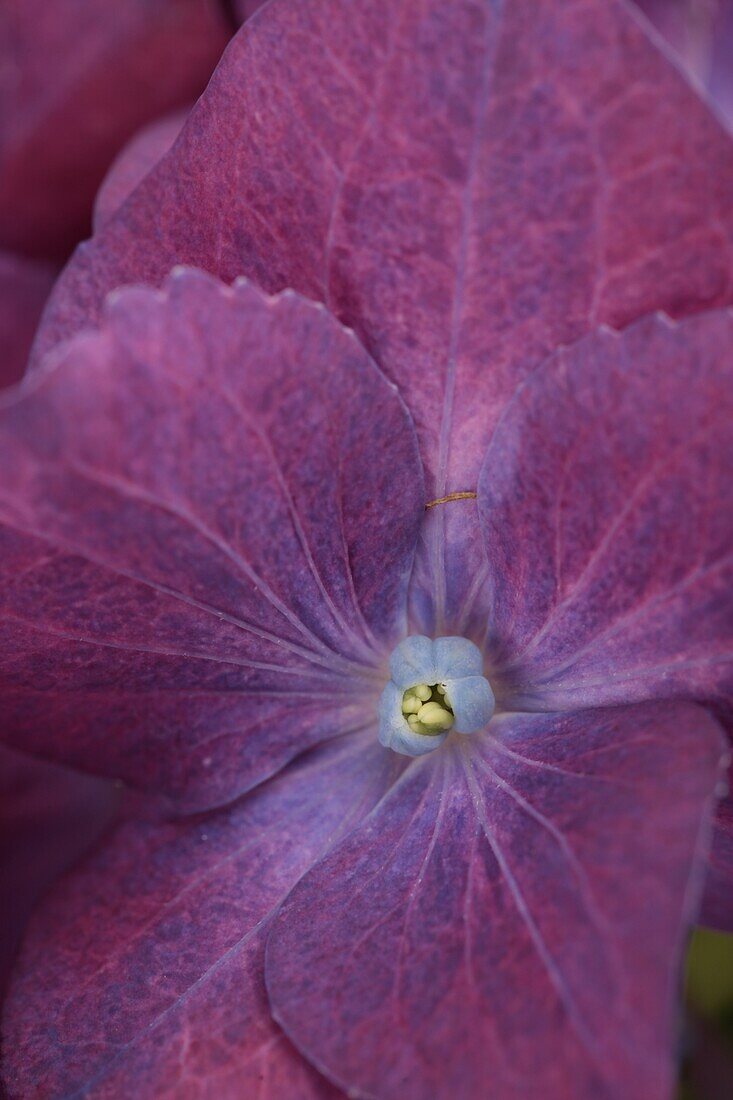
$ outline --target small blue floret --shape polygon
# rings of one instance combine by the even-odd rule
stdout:
[[[442,637],[434,640],[422,635],[414,635],[403,640],[394,650],[390,659],[391,678],[381,697],[379,712],[379,740],[384,746],[404,755],[417,756],[430,752],[442,745],[451,730],[438,729],[434,732],[423,732],[429,727],[419,720],[420,714],[407,713],[418,705],[414,697],[407,703],[411,690],[427,685],[433,691],[433,700],[426,705],[439,715],[444,707],[443,718],[459,734],[473,734],[487,726],[493,714],[495,702],[491,687],[483,672],[483,659],[480,649],[464,637]],[[424,691],[421,698],[426,699],[430,692]]]

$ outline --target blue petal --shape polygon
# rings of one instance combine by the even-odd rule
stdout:
[[[394,650],[390,658],[390,672],[394,683],[404,690],[419,683],[436,683],[435,674],[434,643],[430,638],[420,635],[412,635],[401,642]]]
[[[473,642],[461,636],[443,637],[434,640],[422,635],[412,635],[397,645],[390,658],[390,670],[393,682],[404,689],[411,687],[418,683],[434,684],[461,677],[483,675],[483,657],[481,651]]]
[[[456,717],[453,728],[458,733],[471,734],[483,729],[487,726],[493,714],[495,706],[495,698],[489,682],[480,674],[453,680],[445,680],[446,699]]]
[[[438,637],[433,643],[434,661],[437,674],[436,679],[430,683],[438,682],[442,683],[449,679],[480,676],[484,675],[483,656],[480,649],[472,642],[464,637],[458,636]]]

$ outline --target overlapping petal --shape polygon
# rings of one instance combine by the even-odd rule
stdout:
[[[494,600],[485,630],[500,689],[511,708],[556,709],[674,696],[710,701],[733,694],[733,351],[733,314],[721,310],[673,324],[663,317],[647,318],[620,334],[604,330],[554,357],[532,377],[509,408],[488,449],[478,496]]]
[[[702,709],[684,704],[660,704],[559,715],[504,716],[466,745],[414,761],[372,814],[299,882],[276,917],[266,950],[267,985],[276,1020],[310,1060],[350,1094],[416,1100],[488,1095],[503,1100],[532,1096],[561,1100],[597,1096],[652,1100],[668,1097],[673,1078],[674,1001],[683,939],[702,886],[698,851],[707,841],[721,747],[720,728]]]
[[[112,823],[118,802],[118,794],[109,783],[40,761],[32,760],[1,746],[0,751],[0,914],[0,1007],[4,996],[11,965],[26,923],[34,906],[60,873],[66,871]]]
[[[430,511],[411,606],[422,631],[488,631],[492,682],[502,705],[549,711],[669,695],[711,700],[730,689],[730,400],[721,383],[732,323],[722,312],[672,327],[663,319],[583,340],[521,385],[547,354],[605,321],[622,326],[653,307],[684,315],[730,299],[733,152],[722,130],[618,2],[431,0],[271,2],[233,45],[175,146],[77,257],[56,296],[38,353],[101,319],[102,331],[57,348],[25,392],[0,412],[0,683],[13,742],[123,776],[201,809],[231,801],[313,744],[373,723],[388,648],[405,632],[406,587],[425,497],[412,421],[361,345],[322,310],[291,294],[269,300],[248,284],[229,290],[188,272],[163,291],[125,290],[100,314],[105,292],[131,279],[161,284],[175,262],[193,262],[230,281],[243,271],[270,292],[292,285],[346,319],[411,404],[432,496],[475,487],[481,455],[492,440],[480,487],[483,532],[471,500]],[[246,1093],[271,1065],[271,1096],[330,1095],[268,1019],[260,971],[266,926],[294,881],[342,837],[285,902],[269,947],[269,990],[277,1017],[312,1064],[350,1092],[417,1099],[481,1093],[489,1074],[496,1097],[664,1096],[671,1085],[672,992],[684,930],[696,911],[720,751],[719,729],[703,709],[680,703],[500,718],[485,735],[410,764],[390,793],[383,751],[346,739],[207,822],[129,826],[37,921],[10,1014],[15,1080],[27,1089],[123,1094]],[[105,883],[88,913],[91,882]],[[54,922],[66,930],[54,955]]]
[[[243,21],[249,18],[264,4],[265,0],[231,0],[235,11],[239,18]]]
[[[32,924],[9,997],[5,1026],[10,1091],[24,1096],[165,1097],[260,1097],[264,1100],[330,1100],[339,1094],[296,1053],[270,1016],[263,980],[264,936],[275,909],[301,873],[368,812],[400,769],[397,759],[370,736],[349,738],[319,749],[232,808],[178,824],[141,820],[122,825],[108,843],[63,883]]]
[[[0,389],[17,381],[23,376],[39,320],[57,273],[56,269],[50,264],[30,260],[0,251]]]
[[[95,199],[93,220],[95,232],[114,215],[137,186],[171,148],[188,114],[188,110],[171,113],[145,127],[133,137],[118,155],[104,179]]]
[[[498,693],[509,707],[548,709],[673,696],[729,705],[733,687],[733,444],[729,430],[733,411],[733,317],[721,311],[673,324],[663,317],[646,319],[620,335],[602,331],[555,357],[533,376],[510,406],[487,453],[479,492],[492,594],[486,632]],[[730,827],[723,807],[713,843],[702,920],[727,927],[733,918]]]
[[[730,60],[733,55],[733,3],[729,0],[715,0],[711,3],[700,4],[698,0],[678,0],[674,3],[664,0],[634,0],[673,49],[683,65],[705,90],[729,126],[733,128],[733,77]]]
[[[385,649],[404,628],[406,588],[425,497],[414,430],[402,403],[355,339],[322,309],[289,293],[272,300],[245,283],[230,289],[199,273],[179,272],[163,293],[130,289],[110,303],[101,333],[79,338],[0,412],[0,671],[5,735],[13,744],[166,793],[200,809],[225,801],[254,785],[311,744],[375,722]]]
[[[118,148],[140,127],[158,115],[193,100],[204,87],[227,41],[228,27],[218,4],[202,0],[83,0],[36,4],[23,0],[4,0],[0,14],[0,247],[40,256],[64,255],[88,232],[93,196]]]
[[[729,136],[652,42],[628,5],[611,0],[559,5],[555,0],[403,0],[289,2],[273,0],[234,39],[175,148],[92,245],[82,247],[59,286],[38,344],[38,356],[69,333],[94,321],[108,290],[128,281],[161,282],[175,263],[191,263],[230,280],[243,273],[271,292],[288,286],[325,303],[352,327],[408,400],[418,428],[431,498],[475,488],[480,464],[497,418],[520,380],[548,354],[606,321],[618,326],[657,308],[681,314],[730,300],[733,227],[733,150]],[[415,604],[423,632],[452,632],[451,617],[482,562],[475,510],[467,504],[431,513],[422,568],[415,578]],[[445,557],[463,559],[446,593]],[[474,602],[485,613],[483,590]]]

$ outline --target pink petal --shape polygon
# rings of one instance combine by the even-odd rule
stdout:
[[[699,708],[667,704],[565,715],[504,716],[479,740],[414,762],[367,819],[301,880],[277,915],[266,950],[267,986],[276,1018],[301,1052],[350,1094],[416,1100],[492,1095],[492,1100],[540,1096],[545,1100],[583,1100],[597,1096],[642,1100],[667,1100],[673,1083],[674,1002],[686,927],[693,917],[702,883],[699,864],[691,878],[694,859],[706,846],[721,744],[717,725]]]
[[[511,709],[559,709],[671,696],[707,700],[732,697],[733,685],[733,456],[730,427],[733,417],[733,313],[715,312],[674,324],[662,317],[643,320],[620,335],[603,330],[558,355],[537,372],[512,403],[489,448],[480,483],[480,504],[494,606],[486,625],[499,695]]]
[[[32,923],[9,997],[5,1025],[8,1082],[12,1092],[25,1096],[65,1096],[82,1092],[86,1097],[241,1098],[258,1096],[262,1100],[329,1100],[339,1094],[301,1059],[270,1018],[262,974],[264,936],[274,910],[302,872],[375,803],[394,774],[396,759],[369,736],[344,739],[315,753],[228,810],[186,822],[132,822],[119,828],[113,838],[60,886]]]
[[[729,137],[666,58],[659,53],[628,6],[613,0],[589,0],[581,5],[547,0],[508,0],[500,6],[477,0],[364,0],[356,6],[348,0],[267,4],[233,41],[175,148],[101,235],[78,254],[61,282],[37,346],[38,357],[60,339],[95,320],[107,291],[130,280],[160,284],[175,263],[190,263],[230,280],[243,273],[271,292],[288,286],[325,303],[349,325],[405,395],[418,427],[430,498],[475,488],[481,461],[497,419],[519,383],[545,356],[603,322],[620,326],[658,307],[679,314],[732,300],[733,148]],[[466,504],[434,512],[415,600],[455,608],[482,559],[474,508]],[[444,594],[443,540],[464,546],[465,567]]]
[[[245,283],[230,289],[199,273],[179,272],[162,293],[133,288],[114,297],[99,333],[80,338],[0,412],[0,679],[6,739],[29,752],[43,753],[207,809],[237,796],[314,743],[375,722],[385,651],[404,632],[405,592],[424,500],[415,433],[403,405],[355,339],[323,310],[291,293],[270,300]]]
[[[189,112],[185,110],[168,115],[144,128],[125,146],[112,165],[96,196],[94,210],[94,227],[95,233],[113,216],[139,184],[171,147],[176,139]]]
[[[65,255],[88,230],[93,196],[106,170],[120,147],[146,122],[195,98],[202,90],[226,42],[226,23],[217,4],[201,0],[69,0],[60,3],[30,3],[26,0],[4,0],[0,14],[0,246],[33,255]]]
[[[53,265],[33,261],[0,251],[0,389],[18,381],[24,374],[30,350],[41,314],[57,273]]]

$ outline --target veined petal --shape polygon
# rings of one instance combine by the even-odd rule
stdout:
[[[568,4],[550,0],[359,0],[278,0],[265,6],[235,37],[173,150],[92,243],[81,247],[59,284],[37,344],[37,360],[60,340],[95,322],[108,290],[133,280],[160,284],[175,263],[194,264],[228,281],[244,274],[272,293],[288,286],[324,303],[354,330],[409,403],[418,429],[430,500],[458,490],[475,490],[482,459],[498,418],[519,384],[547,355],[604,322],[619,326],[658,308],[678,315],[731,301],[733,240],[733,147],[729,136],[634,18],[632,6],[613,0]],[[470,622],[486,614],[487,590],[475,581],[484,564],[475,504],[466,501],[430,510],[413,598],[425,615],[423,633],[467,633],[455,618],[470,596]]]
[[[232,290],[201,274],[179,271],[162,294],[148,290],[124,290],[110,303],[102,332],[81,338],[0,409],[0,687],[3,701],[3,734],[12,744],[171,795],[192,808],[206,808],[232,799],[317,742],[374,722],[389,644],[404,628],[405,594],[424,498],[414,428],[399,398],[355,339],[321,308],[290,294],[271,300],[244,282]]]
[[[224,1098],[259,1096],[264,1100],[333,1100],[339,1094],[303,1061],[271,1019],[263,982],[264,937],[275,908],[302,872],[374,805],[397,773],[398,759],[367,735],[319,748],[233,807],[183,822],[134,821],[124,825],[72,875],[68,876],[41,907],[30,928],[9,995],[4,1028],[7,1079],[13,1095],[165,1098],[215,1095]]]
[[[489,1095],[496,1100],[540,1095],[547,1100],[586,1100],[590,1095],[655,1100],[668,1097],[673,1081],[674,999],[686,928],[696,912],[722,746],[719,726],[701,709],[684,704],[663,704],[562,715],[506,716],[493,722],[488,735],[476,735],[465,752],[444,750],[413,763],[361,825],[300,880],[274,920],[266,955],[267,986],[275,1017],[304,1055],[350,1094],[376,1096],[383,1100],[438,1100]]]
[[[494,597],[485,629],[499,695],[509,709],[559,709],[673,696],[706,701],[728,699],[733,691],[733,343],[733,314],[721,310],[674,323],[662,317],[647,318],[620,334],[603,330],[554,357],[530,379],[508,410],[488,450],[480,482],[479,505]]]

